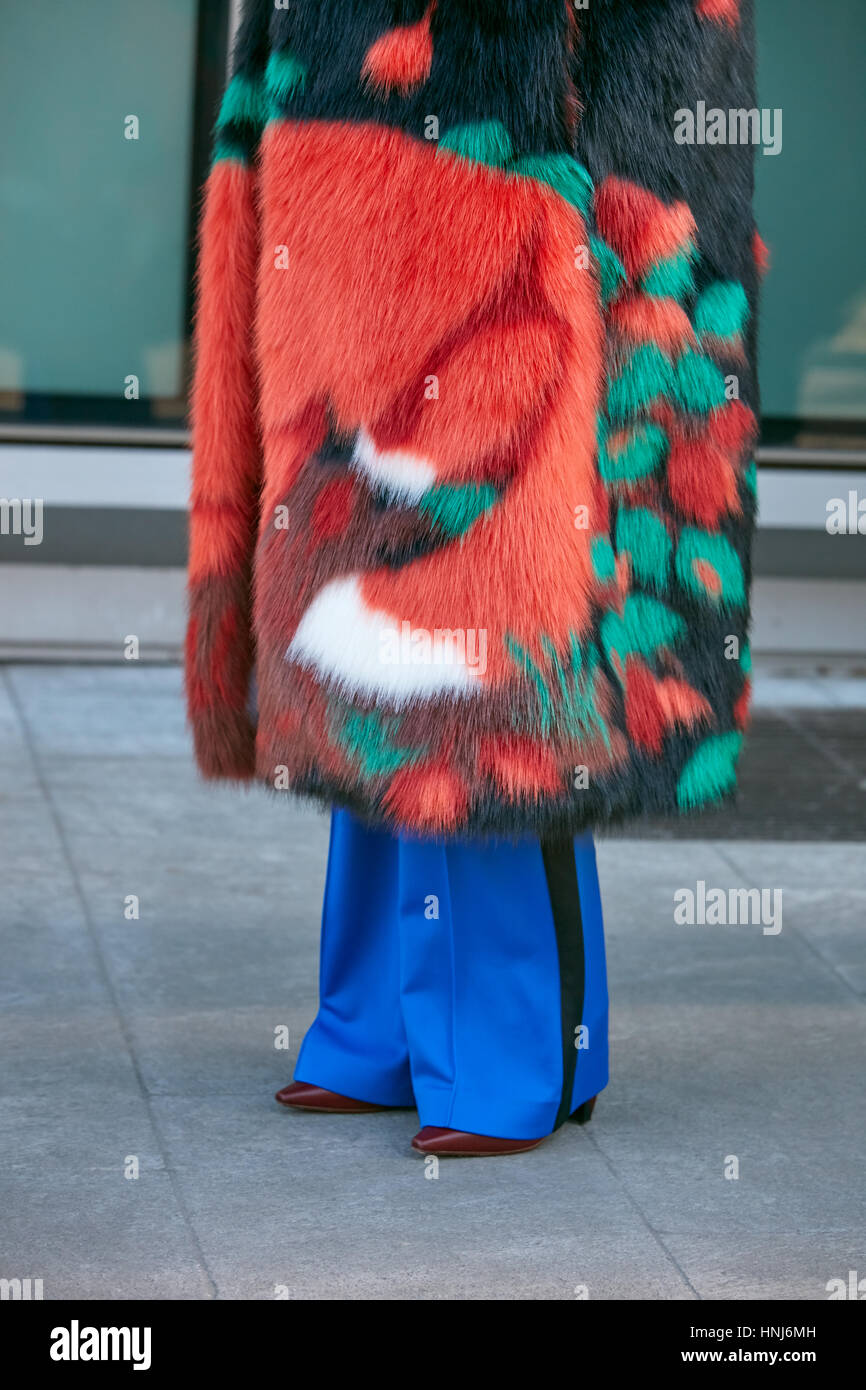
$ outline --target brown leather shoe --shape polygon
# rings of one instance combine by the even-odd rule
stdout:
[[[426,1126],[412,1139],[412,1147],[421,1154],[443,1157],[497,1156],[524,1152],[538,1147],[549,1135],[536,1139],[514,1140],[480,1135],[444,1128]]]
[[[393,1108],[350,1098],[311,1084],[294,1081],[276,1093],[275,1098],[282,1106],[324,1113],[361,1113],[381,1111]]]

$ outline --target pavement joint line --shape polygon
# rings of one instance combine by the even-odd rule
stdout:
[[[58,848],[52,842],[47,854],[59,873],[69,872],[81,907],[82,920],[70,913],[76,935],[84,941],[90,935],[90,948],[96,952],[104,978],[99,1007],[108,1023],[119,1026],[137,1078],[137,1086],[118,1086],[116,1094],[125,1096],[135,1108],[145,1098],[145,1118],[156,1141],[154,1158],[160,1165],[150,1170],[158,1177],[164,1173],[172,1183],[173,1197],[184,1225],[177,1224],[178,1235],[185,1231],[187,1240],[192,1239],[199,1290],[207,1277],[215,1293],[198,1293],[196,1297],[236,1297],[225,1288],[225,1276],[221,1271],[222,1241],[211,1252],[217,1278],[212,1278],[196,1237],[196,1225],[202,1226],[202,1217],[196,1213],[195,1200],[190,1200],[193,1216],[189,1216],[179,1194],[182,1189],[191,1199],[198,1188],[209,1183],[212,1174],[225,1172],[218,1145],[213,1151],[208,1143],[203,1162],[183,1137],[176,1136],[174,1126],[188,1115],[185,1106],[202,1099],[200,1091],[168,1081],[169,1089],[149,1089],[144,1080],[151,1054],[146,1032],[142,1032],[142,1016],[136,1009],[134,994],[130,996],[122,966],[112,947],[114,931],[107,916],[100,911],[92,877],[97,886],[107,871],[89,867],[88,842],[93,838],[84,821],[76,830],[76,817],[71,812],[71,799],[75,796],[76,777],[84,762],[97,766],[93,796],[106,797],[113,768],[132,762],[134,774],[140,770],[142,756],[159,764],[175,790],[186,795],[194,778],[191,763],[187,771],[185,752],[131,755],[122,749],[106,757],[66,756],[61,729],[52,736],[46,729],[46,708],[49,721],[55,706],[55,694],[46,704],[29,705],[30,684],[18,678],[14,667],[0,673],[0,690],[4,676],[15,685],[9,696],[12,717],[24,735],[19,763],[9,764],[13,776],[33,778],[33,806],[38,792],[40,816],[45,813],[52,817]],[[819,877],[815,870],[821,853],[843,843],[848,854],[840,861],[843,872],[826,874],[827,887],[822,890],[791,888],[791,894],[797,905],[798,925],[786,924],[798,945],[794,951],[785,952],[788,964],[801,973],[807,985],[823,978],[826,986],[832,973],[863,1004],[865,994],[847,979],[830,957],[823,955],[821,945],[813,945],[814,935],[809,929],[813,919],[827,922],[826,949],[832,952],[840,934],[847,944],[847,913],[851,913],[851,926],[857,926],[857,909],[866,889],[845,887],[849,878],[857,877],[857,858],[850,858],[851,842],[821,837],[821,825],[816,821],[811,827],[819,833],[799,841],[778,836],[763,842],[759,837],[761,828],[747,838],[707,836],[703,841],[674,835],[662,841],[642,836],[611,837],[609,843],[618,847],[616,853],[628,854],[628,845],[640,847],[648,853],[672,851],[661,880],[668,881],[683,857],[696,856],[699,864],[708,850],[717,852],[719,865],[741,878],[744,856],[752,866],[747,875],[761,878],[768,851],[793,852],[792,871],[796,873],[800,853],[811,884]],[[645,1230],[651,1239],[645,1243],[648,1250],[659,1249],[672,1284],[680,1276],[679,1292],[668,1296],[702,1300],[714,1297],[706,1272],[682,1237],[703,1234],[745,1244],[751,1242],[758,1249],[763,1242],[776,1242],[783,1248],[787,1239],[797,1237],[806,1242],[828,1236],[836,1246],[843,1237],[861,1243],[866,1230],[862,1220],[845,1225],[831,1215],[829,1224],[811,1224],[777,1227],[726,1229],[724,1213],[719,1209],[719,1219],[706,1223],[675,1220],[673,1228],[654,1204],[653,1180],[647,1183],[641,1171],[646,1162],[638,1136],[632,1136],[624,1149],[616,1133],[606,1132],[604,1124],[582,1131],[582,1137],[592,1143],[614,1185],[613,1191],[626,1198],[626,1211],[631,1209],[637,1218],[635,1233]],[[843,748],[844,741],[836,736],[830,715],[855,713],[846,705],[821,706],[826,718],[808,722],[814,706],[772,709],[775,726],[771,731],[777,742],[774,757],[784,752],[784,745],[794,736],[818,753],[823,762],[847,773],[848,767],[824,740]],[[208,1098],[226,1102],[226,1109],[237,1113],[238,1099],[245,1098],[253,1130],[243,1130],[262,1146],[251,1151],[252,1170],[258,1173],[261,1164],[270,1167],[272,1150],[281,1146],[266,1124],[265,1102],[260,1090],[260,1076],[235,1067],[236,1085],[208,1092]],[[285,1154],[286,1166],[304,1171],[319,1149],[318,1137],[304,1136],[294,1126],[295,1116],[286,1116],[293,1131],[291,1151]],[[104,845],[97,844],[92,862],[105,864],[115,851],[128,854],[135,843],[147,857],[156,837],[143,841],[131,834],[113,835],[109,832]],[[393,1158],[397,1152],[394,1126],[388,1126],[387,1154],[378,1154],[381,1146],[372,1130],[365,1129],[352,1139],[352,1146],[363,1161],[372,1163],[379,1157]],[[73,707],[68,716],[76,731],[87,718],[87,700],[74,691]],[[218,1005],[204,1009],[181,1010],[180,1019],[222,1012]],[[862,1014],[848,1013],[844,1003],[847,993],[832,1004],[854,1022],[856,1034]],[[59,762],[73,764],[60,786],[55,785],[54,773]],[[676,1256],[667,1246],[668,1239],[705,1292],[700,1294]],[[823,911],[808,908],[811,897],[827,899]],[[231,807],[224,804],[218,808],[220,823],[230,820]],[[852,746],[863,748],[858,727],[851,729]],[[161,1018],[158,1006],[144,1013],[144,1020]],[[398,1176],[405,1189],[414,1180],[408,1171]],[[365,1207],[367,1199],[359,1197],[352,1200],[352,1209]],[[209,1109],[203,1107],[195,1128],[210,1115]],[[764,1221],[772,1221],[773,1211],[766,1207],[761,1214]],[[167,1101],[176,1098],[184,1100],[184,1107],[168,1106]],[[851,809],[857,817],[861,803],[853,798]],[[641,871],[635,876],[639,890],[646,876]],[[485,1205],[480,1199],[470,1204],[470,1212]],[[794,833],[803,823],[795,820],[789,824]],[[100,1171],[93,1165],[84,1171],[84,1176]],[[144,1073],[139,1070],[136,1050],[141,1054]],[[660,1228],[651,1223],[656,1215],[663,1222]],[[387,1277],[381,1273],[373,1276],[376,1283]],[[856,1086],[856,1070],[847,1077]],[[156,1116],[165,1126],[165,1142]],[[670,1213],[682,1209],[675,1200]],[[242,1090],[237,1082],[247,1079],[248,1084]],[[90,911],[85,894],[85,884],[90,897]],[[177,1173],[180,1191],[171,1176]],[[226,1290],[220,1295],[216,1279]],[[174,1162],[167,1162],[169,1152],[174,1153]],[[49,1182],[54,1183],[54,1170],[50,1170]],[[801,954],[799,942],[809,948]],[[276,1113],[279,1108],[271,1104],[269,1111]],[[60,854],[64,856],[64,870],[60,866]],[[841,969],[847,968],[844,952]],[[263,1000],[249,1006],[255,1010]],[[623,940],[628,942],[628,932],[623,932]],[[778,876],[784,879],[785,873],[778,869]],[[839,781],[849,785],[847,776]],[[169,1201],[169,1188],[164,1197]]]
[[[796,735],[822,757],[831,762],[837,772],[844,774],[847,780],[859,786],[861,778],[859,773],[851,768],[848,762],[811,731],[803,725],[802,720],[797,716],[802,712],[794,708],[779,707],[775,713]],[[832,707],[834,712],[839,713],[839,707]]]
[[[674,1267],[687,1287],[691,1290],[697,1301],[703,1301],[702,1295],[694,1285],[677,1258],[664,1242],[660,1232],[654,1228],[640,1205],[630,1190],[628,1184],[618,1171],[615,1165],[602,1146],[591,1133],[584,1136],[593,1146],[627,1200],[652,1238],[668,1260]]]
[[[619,1174],[613,1162],[593,1135],[588,1133],[587,1138],[594,1146],[648,1231],[677,1270],[681,1277],[694,1294],[698,1301],[703,1301],[703,1297],[692,1283],[679,1261],[666,1244],[663,1237],[666,1233],[655,1228],[646,1216],[638,1201],[632,1194],[625,1179]],[[728,841],[708,841],[707,847],[715,850],[724,863],[736,873],[742,873],[742,869],[735,864],[725,851]],[[862,1004],[864,1000],[843,977],[807,942],[817,959],[853,993],[858,1002]],[[801,941],[805,940],[800,932],[793,928],[793,934]],[[810,1230],[807,1234],[817,1234],[820,1232]]]
[[[830,973],[856,1001],[861,1007],[866,1005],[866,998],[840,971],[836,965],[830,960],[814,945],[809,936],[796,926],[789,926],[788,929],[791,934],[811,956],[823,966],[824,970]],[[739,841],[719,841],[719,854],[732,870],[739,875],[744,875],[743,868],[734,862],[735,849],[728,853],[722,846],[735,845],[743,843]],[[821,842],[809,842],[817,847]]]
[[[29,724],[14,685],[4,667],[2,674],[4,685],[21,727],[23,739],[33,762],[36,779],[46,803],[80,907],[85,927],[105,989],[115,1014],[119,1030],[124,1041],[153,1133],[166,1171],[169,1175],[177,1208],[186,1229],[201,1271],[206,1279],[211,1299],[219,1299],[217,1284],[211,1272],[174,1171],[169,1163],[169,1151],[166,1140],[155,1113],[135,1048],[133,1033],[124,1014],[88,905],[57,806],[45,777]]]

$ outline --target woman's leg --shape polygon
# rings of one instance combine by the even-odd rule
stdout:
[[[348,811],[333,811],[322,921],[319,1010],[304,1039],[295,1070],[295,1082],[304,1082],[371,1103],[396,1106],[414,1106],[399,990],[399,937],[397,917],[398,840],[385,832],[368,829]]]
[[[607,1085],[607,992],[600,899],[591,836],[576,840],[438,844],[400,839],[401,993],[414,1090],[422,1125],[512,1139],[541,1138]]]

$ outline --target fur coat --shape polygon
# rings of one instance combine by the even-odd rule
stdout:
[[[747,143],[684,142],[682,111],[753,109],[752,2],[748,0],[373,0],[248,0],[218,121],[200,234],[186,686],[197,759],[205,776],[248,779],[353,808],[369,822],[420,835],[561,834],[648,812],[689,812],[731,794],[749,706],[748,602],[756,485],[755,300],[764,252],[751,215],[753,149]]]

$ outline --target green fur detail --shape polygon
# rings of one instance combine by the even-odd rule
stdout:
[[[428,751],[427,747],[415,748],[400,747],[394,740],[399,733],[402,720],[399,716],[387,716],[378,711],[365,713],[351,709],[339,725],[339,710],[332,711],[331,734],[337,744],[351,757],[357,761],[366,777],[389,776],[404,767],[421,761]]]
[[[751,675],[753,667],[753,662],[750,644],[747,641],[743,646],[740,658],[740,664],[743,671],[746,675]]]
[[[618,554],[627,553],[630,557],[633,571],[640,583],[646,587],[661,590],[666,585],[673,543],[663,522],[654,512],[646,508],[620,509],[616,524],[616,549]]]
[[[658,347],[649,343],[637,349],[618,377],[611,382],[608,397],[608,413],[612,420],[622,421],[639,413],[660,397],[668,396],[673,386],[673,369],[669,360]]]
[[[604,307],[615,297],[620,287],[627,279],[625,268],[611,247],[599,237],[590,237],[590,249],[594,258],[599,279],[602,303]]]
[[[591,557],[594,574],[600,581],[605,582],[615,579],[616,573],[616,559],[614,551],[608,540],[600,536],[593,539],[591,546]]]
[[[218,135],[215,141],[212,157],[212,165],[224,160],[232,160],[245,165],[249,165],[249,158],[246,144],[240,141],[236,141],[231,138],[228,132]]]
[[[231,80],[224,94],[217,122],[217,129],[221,131],[228,125],[246,125],[255,127],[258,132],[262,130],[268,118],[268,109],[261,81],[251,79],[242,74],[236,74]]]
[[[757,499],[758,493],[758,478],[756,461],[752,460],[747,467],[744,475],[746,483],[755,498]]]
[[[608,447],[600,447],[599,458],[599,468],[603,480],[608,487],[637,482],[655,472],[663,461],[668,447],[667,435],[659,426],[652,424],[639,426],[632,431],[625,446],[614,456]]]
[[[611,609],[603,618],[601,626],[602,643],[609,659],[614,654],[618,655],[623,666],[628,655],[635,654],[648,657],[654,655],[660,648],[674,646],[686,633],[686,624],[682,618],[658,600],[642,594],[633,594],[626,599],[622,616]]]
[[[742,565],[732,545],[725,536],[692,528],[685,528],[681,533],[676,556],[676,573],[682,585],[697,598],[710,601],[724,608],[742,607],[746,602],[745,581]],[[696,563],[708,564],[719,578],[720,590],[714,595],[699,577],[695,568]]]
[[[748,321],[749,313],[748,299],[744,288],[740,283],[732,281],[720,281],[711,285],[699,296],[695,308],[694,322],[696,330],[701,337],[707,336],[724,339],[735,339],[741,337]]]
[[[499,496],[498,490],[493,485],[469,485],[463,486],[439,485],[426,492],[419,502],[419,510],[429,516],[431,521],[450,536],[456,536],[464,534],[482,514],[495,504]]]
[[[641,281],[641,288],[649,295],[654,297],[671,298],[681,301],[694,293],[696,288],[692,264],[693,253],[681,252],[655,263],[645,274]]]
[[[507,633],[505,637],[506,649],[520,669],[531,678],[538,694],[541,713],[540,732],[546,736],[554,732],[582,739],[599,736],[609,752],[610,742],[607,726],[600,712],[596,684],[600,660],[597,648],[591,644],[585,655],[576,636],[570,632],[567,657],[562,657],[549,637],[543,634],[540,640],[551,667],[546,674],[525,648]]]
[[[274,104],[284,104],[296,95],[303,92],[306,86],[308,71],[306,65],[289,50],[285,49],[278,52],[272,52],[267,63],[265,82],[268,94]]]
[[[736,768],[743,741],[743,736],[735,731],[710,737],[703,742],[689,760],[680,776],[677,787],[677,801],[681,811],[689,811],[711,802],[717,801],[736,786]]]
[[[587,170],[570,155],[559,153],[544,154],[528,154],[520,156],[511,166],[510,172],[548,185],[584,214],[589,210],[593,195],[593,183]]]
[[[599,735],[607,751],[611,749],[607,725],[600,711],[596,685],[600,658],[596,645],[590,643],[585,654],[574,633],[569,633],[569,657],[567,669],[557,654],[554,643],[546,636],[541,639],[556,672],[559,686],[558,720],[562,729],[572,737],[584,739]]]
[[[632,651],[648,656],[660,648],[673,645],[686,634],[686,622],[662,602],[644,595],[630,595],[624,606],[624,620]]]
[[[673,391],[677,401],[686,412],[701,414],[720,409],[726,404],[726,386],[724,374],[718,366],[706,356],[687,350],[677,362],[674,371]]]
[[[538,667],[527,650],[511,634],[507,633],[504,636],[504,643],[509,654],[522,673],[528,675],[535,686],[539,701],[541,714],[540,727],[543,734],[549,733],[553,723],[553,708],[548,687]]]
[[[481,164],[499,167],[506,165],[513,157],[513,148],[510,136],[504,125],[498,121],[489,121],[481,123],[454,127],[441,138],[436,153],[447,152]]]

